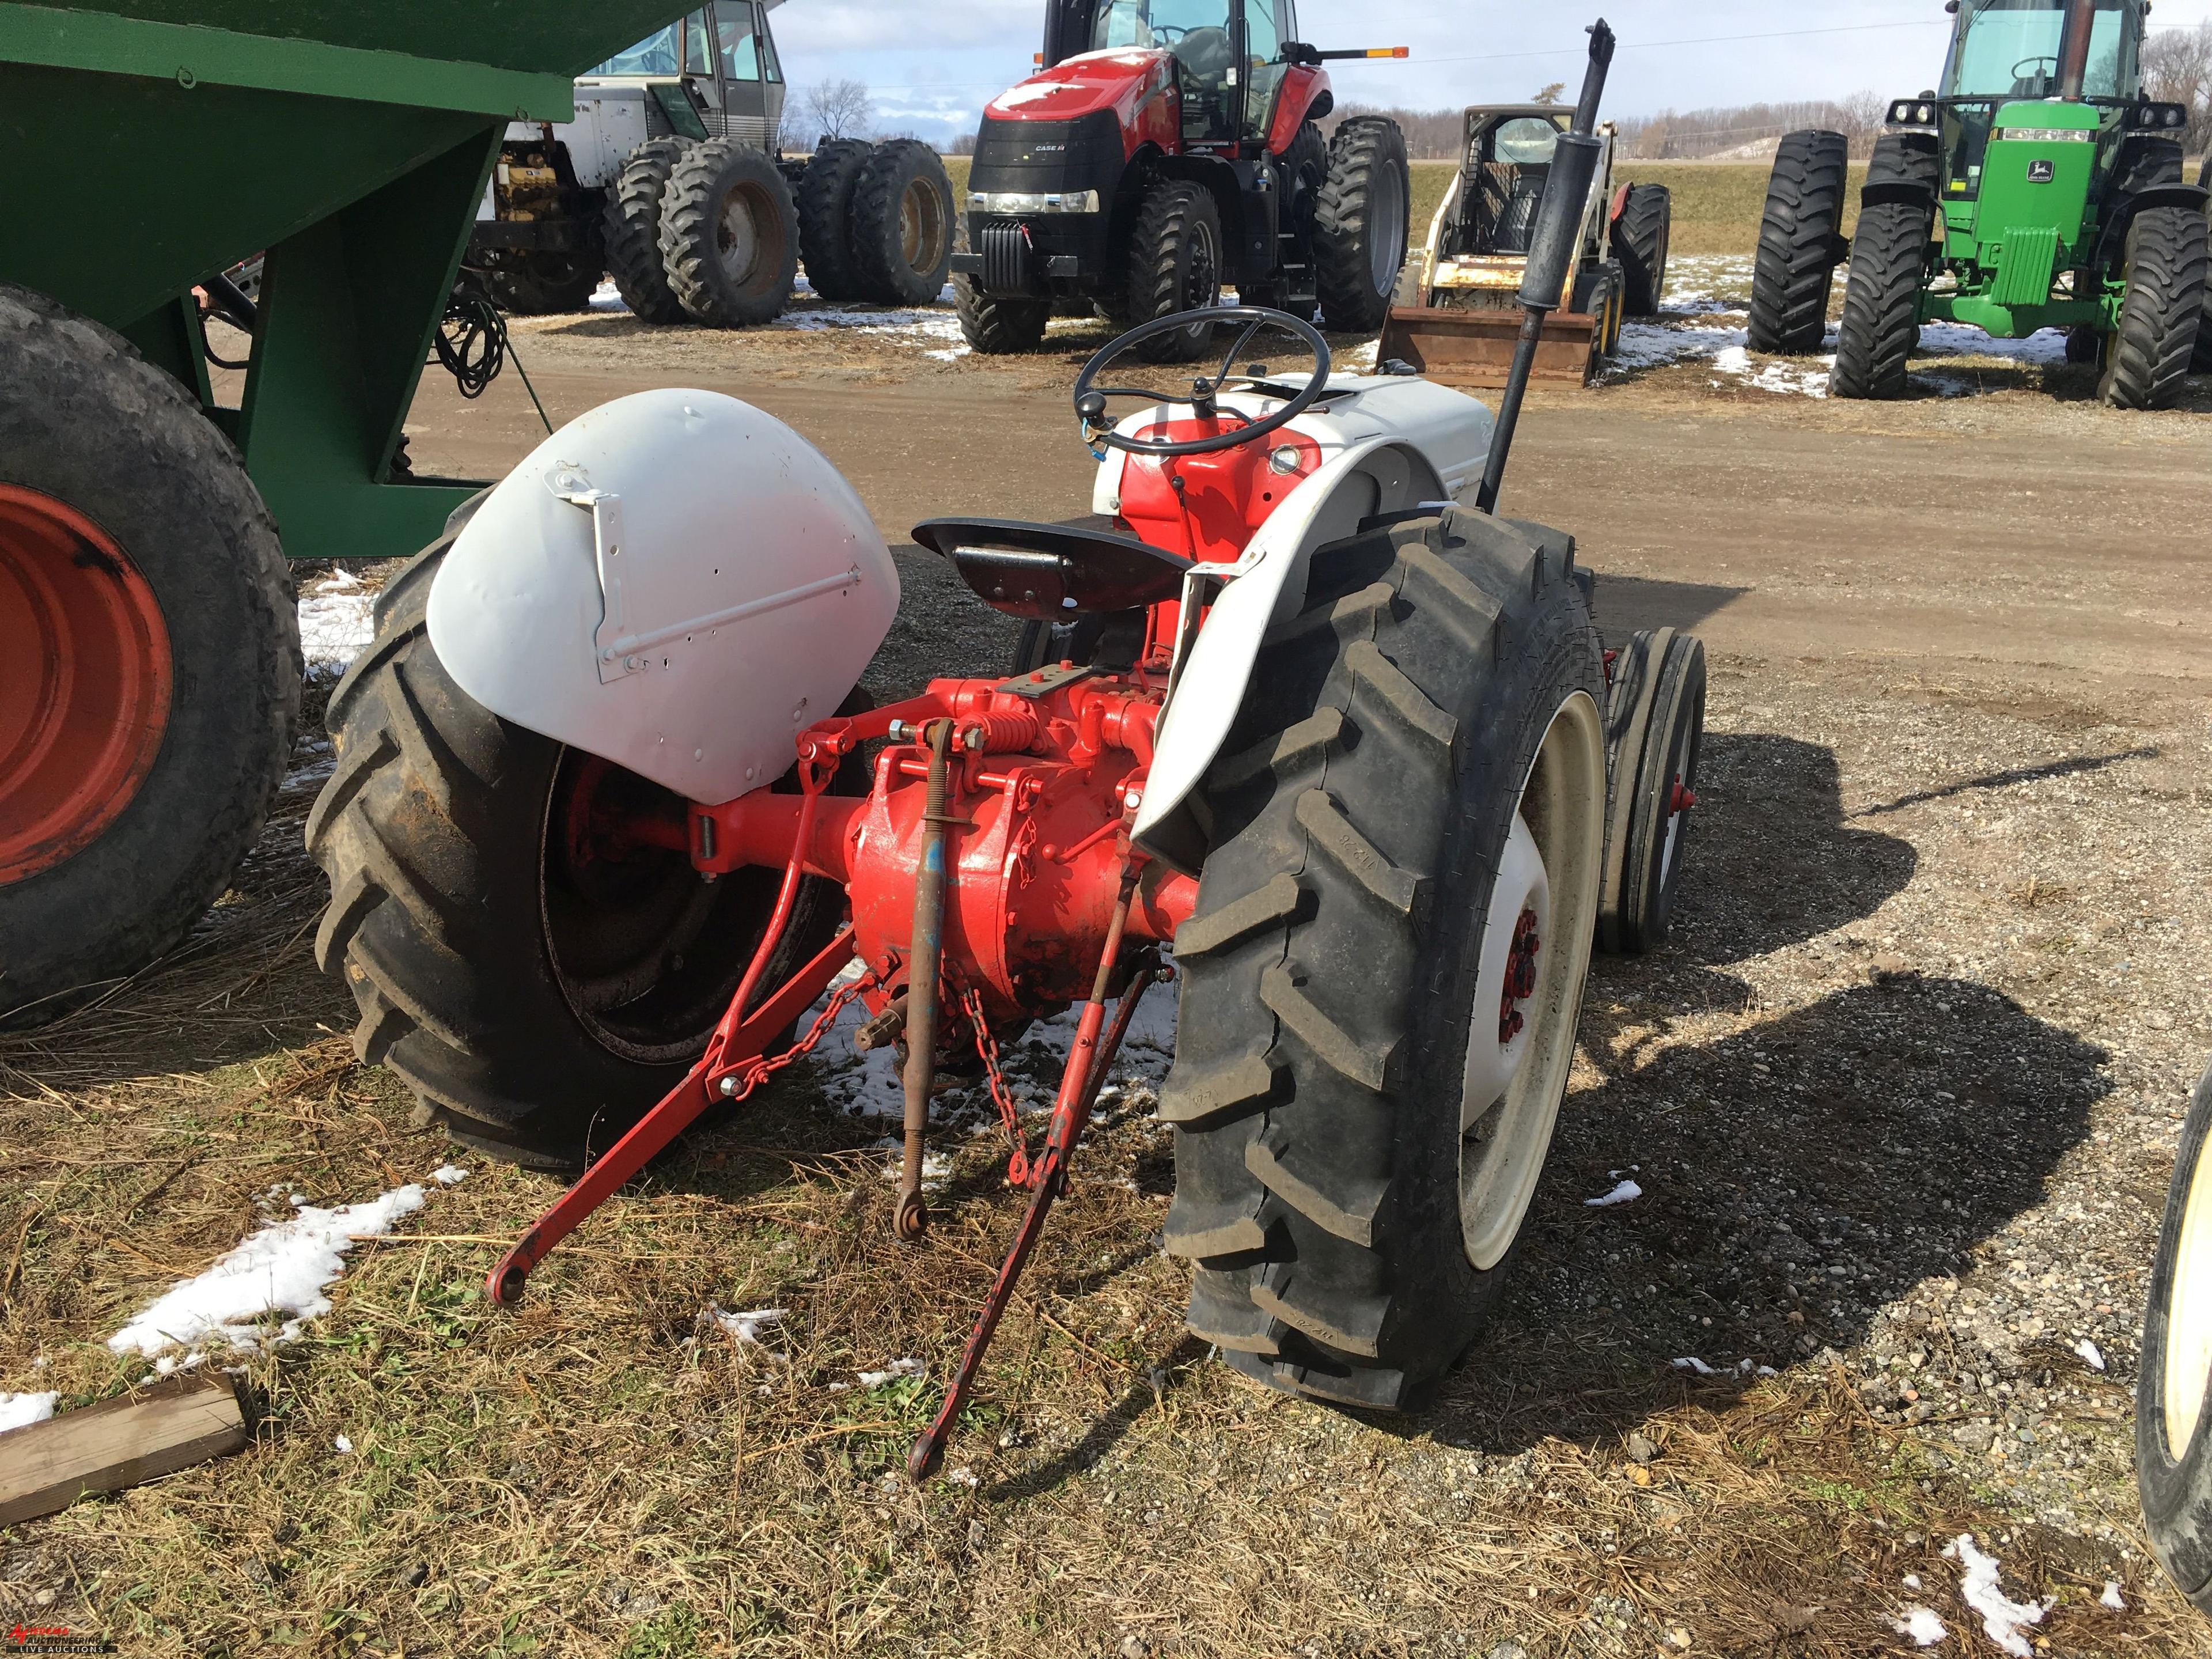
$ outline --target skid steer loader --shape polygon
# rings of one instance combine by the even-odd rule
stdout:
[[[1553,105],[1480,105],[1466,109],[1461,166],[1431,220],[1426,246],[1408,264],[1378,345],[1378,360],[1401,360],[1449,385],[1486,387],[1504,386],[1522,317],[1515,297],[1526,269],[1532,232],[1559,139],[1577,112]],[[1670,201],[1664,185],[1613,184],[1613,129],[1609,123],[1597,129],[1603,152],[1578,223],[1572,289],[1567,309],[1547,319],[1533,372],[1536,380],[1584,385],[1616,349],[1624,318],[1656,313],[1663,285],[1670,222]]]

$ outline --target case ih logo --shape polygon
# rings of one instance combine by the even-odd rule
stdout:
[[[2037,183],[2051,182],[2055,175],[2055,163],[2048,159],[2036,159],[2028,163],[2027,176],[2028,182]]]

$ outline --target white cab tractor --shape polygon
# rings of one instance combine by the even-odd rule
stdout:
[[[806,157],[785,157],[781,143],[786,89],[768,15],[781,0],[714,0],[577,78],[573,121],[511,124],[471,237],[469,260],[503,308],[526,315],[580,310],[607,274],[634,314],[647,323],[744,327],[769,322],[786,307],[802,259],[811,287],[824,299],[911,306],[935,301],[945,281],[952,237],[952,191],[937,153],[916,140],[821,139]]]

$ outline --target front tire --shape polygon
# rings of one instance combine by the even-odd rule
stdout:
[[[1212,307],[1218,303],[1223,262],[1218,210],[1210,191],[1189,181],[1169,179],[1157,183],[1143,201],[1133,229],[1129,248],[1127,298],[1120,322],[1127,330],[1174,313]],[[1136,355],[1152,362],[1188,362],[1206,354],[1212,341],[1213,325],[1203,322],[1158,336],[1136,348]]]
[[[1043,340],[1051,310],[1048,301],[992,295],[981,289],[972,277],[963,275],[953,278],[956,310],[964,337],[973,350],[986,355],[1007,355],[1035,351]]]
[[[570,253],[552,253],[495,251],[484,260],[484,280],[487,291],[501,310],[511,314],[530,316],[568,313],[586,310],[602,278],[603,258],[596,224],[586,221],[582,247]]]
[[[1856,228],[1831,387],[1836,396],[1854,398],[1896,398],[1906,391],[1908,360],[1918,340],[1918,307],[1929,240],[1931,210],[1923,204],[1899,201],[1863,206]]]
[[[1748,343],[1754,351],[1802,354],[1818,349],[1823,341],[1834,270],[1844,252],[1839,234],[1847,174],[1847,143],[1843,135],[1820,130],[1790,133],[1781,142],[1771,173],[1756,252],[1747,327]]]
[[[1228,745],[1202,787],[1213,831],[1196,910],[1175,942],[1184,979],[1177,1049],[1159,1112],[1176,1127],[1176,1189],[1163,1243],[1196,1263],[1188,1322],[1241,1370],[1273,1386],[1359,1406],[1404,1408],[1459,1357],[1495,1307],[1565,1087],[1597,903],[1605,783],[1600,645],[1565,536],[1455,509],[1364,532],[1315,554],[1303,612],[1269,635]]]
[[[2151,410],[2169,406],[2180,389],[2197,344],[2212,258],[2205,216],[2180,207],[2153,207],[2136,213],[2126,238],[2126,289],[2117,329],[2107,343],[2099,391],[2101,401],[2116,409]]]
[[[2140,1496],[2154,1552],[2176,1584],[2201,1610],[2212,1614],[2212,1157],[2208,1157],[2208,1139],[2212,1139],[2212,1068],[2197,1084],[2185,1124],[2150,1279],[2136,1399],[2136,1463]]]
[[[1614,233],[1613,249],[1622,268],[1624,301],[1627,314],[1641,318],[1656,315],[1662,301],[1671,233],[1671,199],[1666,185],[1632,184]]]
[[[641,322],[667,326],[685,320],[684,309],[669,286],[659,245],[663,198],[672,169],[690,147],[690,141],[672,137],[650,140],[632,152],[610,191],[602,227],[602,242],[609,272],[628,308]]]
[[[1695,636],[1667,629],[1638,631],[1614,658],[1606,711],[1607,772],[1607,841],[1596,947],[1610,954],[1642,954],[1662,943],[1669,929],[1698,781],[1706,692],[1706,670],[1702,644]]]
[[[0,284],[0,1012],[40,1019],[64,1012],[76,992],[128,975],[177,944],[223,890],[241,856],[257,840],[287,763],[301,696],[302,663],[292,582],[271,516],[234,448],[173,377],[146,362],[120,336],[27,289]]]
[[[945,283],[953,237],[953,194],[944,163],[932,147],[915,140],[893,140],[878,146],[860,169],[852,189],[850,234],[854,273],[863,297],[884,305],[921,306],[936,302]]]
[[[1403,134],[1394,121],[1381,117],[1353,117],[1342,121],[1329,143],[1328,174],[1317,202],[1314,228],[1316,275],[1324,325],[1334,332],[1371,333],[1380,329],[1388,314],[1407,247],[1410,194],[1408,163]]]
[[[330,878],[333,895],[314,942],[318,964],[346,981],[361,1010],[354,1045],[362,1061],[389,1066],[459,1141],[492,1156],[537,1168],[572,1170],[609,1146],[685,1073],[728,1004],[772,908],[779,872],[756,869],[704,884],[681,853],[608,844],[600,826],[607,817],[680,814],[676,797],[639,777],[497,718],[470,699],[443,670],[427,631],[429,589],[463,515],[401,574],[378,608],[376,638],[332,694],[328,720],[337,762],[307,823],[307,848]],[[832,885],[811,882],[769,974],[771,984],[829,940],[842,901]]]
[[[753,327],[773,320],[787,307],[797,276],[799,239],[797,212],[789,185],[767,153],[731,137],[696,143],[672,167],[662,200],[659,238],[662,265],[671,290],[690,319],[711,327]]]
[[[818,297],[830,301],[847,301],[861,297],[862,287],[854,265],[850,232],[854,185],[873,147],[864,140],[835,139],[821,144],[809,160],[796,192],[801,258],[809,284]]]

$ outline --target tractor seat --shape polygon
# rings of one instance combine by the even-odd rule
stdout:
[[[1548,164],[1491,163],[1498,199],[1494,241],[1498,252],[1529,252],[1535,221],[1550,169]]]
[[[1181,593],[1183,574],[1194,562],[1119,532],[1094,526],[1114,522],[1102,519],[1058,525],[1005,520],[945,518],[918,523],[911,532],[915,543],[951,561],[963,580],[990,606],[1011,616],[1054,623],[1080,615],[1139,610]]]

